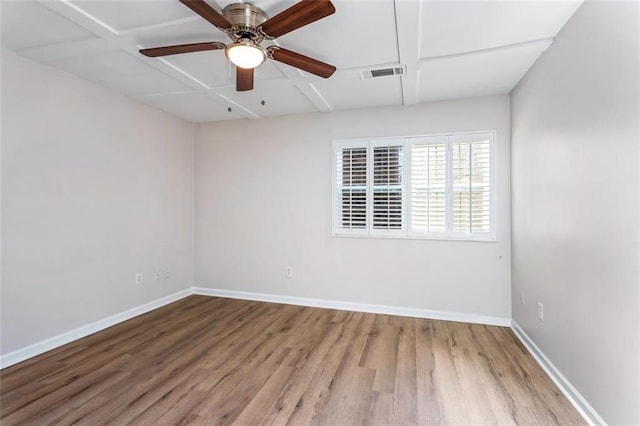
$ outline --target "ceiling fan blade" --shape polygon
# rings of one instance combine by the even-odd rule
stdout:
[[[336,67],[306,56],[287,49],[274,46],[271,46],[267,49],[272,59],[292,66],[327,79],[336,71]]]
[[[254,86],[254,69],[247,69],[236,66],[236,91],[248,91],[253,90]]]
[[[272,38],[276,38],[334,13],[336,9],[330,0],[303,0],[280,13],[269,19],[261,25],[263,32]]]
[[[184,44],[182,45],[168,46],[153,48],[142,49],[138,51],[144,55],[150,57],[166,56],[171,55],[186,53],[203,51],[224,49],[226,44],[219,42],[204,42],[202,43]]]
[[[180,2],[184,4],[206,20],[218,28],[223,30],[231,28],[232,24],[222,15],[207,3],[203,0],[180,0]]]

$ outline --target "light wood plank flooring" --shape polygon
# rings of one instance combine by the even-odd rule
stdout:
[[[551,424],[576,425],[585,423],[508,328],[283,305],[200,296],[192,296],[11,367],[0,372],[0,421],[3,425],[82,424],[253,424],[329,425],[363,424],[390,425]]]

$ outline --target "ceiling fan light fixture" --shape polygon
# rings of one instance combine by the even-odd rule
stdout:
[[[249,40],[241,40],[228,44],[224,53],[230,61],[235,65],[241,68],[248,69],[253,69],[260,65],[266,58],[266,54],[263,48]]]

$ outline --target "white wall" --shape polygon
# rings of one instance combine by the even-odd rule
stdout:
[[[509,117],[509,96],[503,96],[426,104],[409,107],[390,107],[323,114],[312,114],[204,124],[198,125],[196,133],[195,285],[210,288],[393,306],[510,318]],[[332,139],[378,137],[497,129],[497,242],[469,242],[375,239],[332,237]],[[294,278],[285,278],[285,266],[293,266]]]
[[[638,3],[586,2],[577,12],[512,93],[513,313],[516,321],[595,409],[610,424],[640,424],[639,361],[639,234],[640,230],[639,139],[639,84]],[[536,301],[544,302],[544,323],[536,319]],[[525,293],[525,306],[519,302],[520,293]]]
[[[5,354],[48,338],[190,287],[192,282],[193,125],[57,70],[25,60],[6,50],[2,50],[1,88],[2,92],[2,230],[1,353]],[[153,280],[154,271],[171,271],[171,279]],[[134,284],[136,272],[144,272],[144,283],[138,287]]]

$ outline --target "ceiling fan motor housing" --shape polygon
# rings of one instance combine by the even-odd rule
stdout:
[[[233,25],[241,29],[247,29],[245,28],[255,29],[268,19],[268,15],[261,9],[249,3],[235,3],[227,5],[223,10],[223,16]]]

